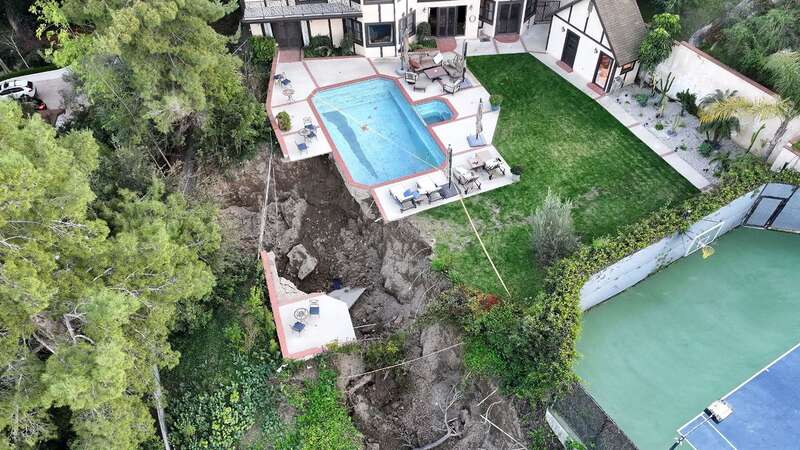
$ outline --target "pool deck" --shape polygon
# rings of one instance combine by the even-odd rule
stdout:
[[[355,191],[366,192],[373,199],[385,221],[397,220],[445,204],[514,183],[509,166],[495,147],[491,145],[501,111],[489,111],[489,93],[470,72],[465,75],[470,85],[453,95],[443,93],[441,83],[435,82],[423,92],[415,91],[412,86],[405,83],[397,73],[400,64],[398,58],[372,59],[358,56],[325,58],[307,58],[297,62],[284,62],[280,56],[274,60],[269,81],[271,85],[268,95],[266,108],[285,160],[294,161],[326,155],[331,155],[351,192]],[[447,172],[447,161],[437,168],[376,185],[363,185],[354,181],[343,168],[344,164],[311,101],[311,97],[320,90],[377,77],[395,80],[410,103],[414,104],[437,99],[447,102],[454,113],[454,118],[427,127],[445,154],[448,145],[453,147],[453,166],[468,165],[467,161],[481,151],[488,151],[492,156],[501,158],[505,174],[493,177],[490,181],[488,173],[480,172],[481,189],[461,194],[403,211],[391,195],[389,190],[396,185],[413,187],[419,179],[426,177],[437,171]],[[477,109],[481,99],[486,108],[482,116],[483,136],[488,145],[472,148],[467,141],[467,135],[474,131]],[[299,133],[304,125],[304,118],[310,118],[315,125],[319,125],[322,131],[318,137],[309,141],[307,150],[299,151],[295,143],[304,141]],[[282,74],[291,81],[292,92],[289,97],[273,80],[274,74]],[[286,131],[279,131],[275,117],[280,112],[288,113],[291,119],[291,128]]]

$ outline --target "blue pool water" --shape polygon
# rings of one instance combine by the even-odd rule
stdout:
[[[322,91],[312,96],[312,102],[322,118],[323,123],[354,181],[367,185],[374,185],[437,167],[444,161],[444,154],[428,130],[421,116],[407,100],[393,80],[377,78]]]
[[[449,120],[451,119],[453,115],[451,110],[445,102],[440,100],[431,101],[416,105],[415,109],[425,122],[426,124],[430,125]]]

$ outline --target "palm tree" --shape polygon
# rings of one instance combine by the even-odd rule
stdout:
[[[779,94],[779,98],[775,101],[751,100],[734,96],[709,105],[700,112],[700,119],[703,124],[734,118],[739,114],[745,113],[761,119],[778,118],[781,122],[765,151],[765,158],[769,160],[788,129],[789,124],[795,119],[800,117],[800,52],[784,50],[773,54],[767,60],[765,67],[771,74],[774,87]]]
[[[704,97],[699,105],[702,110],[700,117],[701,121],[700,131],[706,133],[708,141],[716,148],[722,138],[730,138],[733,132],[738,132],[740,128],[740,121],[734,114],[711,118],[707,120],[703,120],[705,111],[715,111],[723,105],[728,105],[733,99],[737,99],[737,90],[727,90],[723,91],[718,88],[715,92]]]

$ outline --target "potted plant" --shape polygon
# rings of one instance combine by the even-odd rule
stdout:
[[[494,94],[490,96],[489,100],[491,107],[492,111],[498,111],[501,107],[504,99],[503,99],[502,95],[498,94]]]
[[[282,131],[287,131],[291,129],[291,119],[289,115],[286,111],[281,111],[276,115],[276,119],[278,123],[278,128]]]

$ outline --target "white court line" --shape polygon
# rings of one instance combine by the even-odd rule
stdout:
[[[707,422],[712,428],[713,429],[724,439],[727,444],[731,446],[734,450],[739,450],[714,426],[713,422]]]
[[[678,428],[677,432],[678,430],[679,435],[683,435],[681,431],[682,430],[697,419],[705,415],[704,411],[703,413],[700,413],[695,416]],[[688,435],[689,434],[685,435],[688,436]]]
[[[774,360],[765,367],[740,384],[735,388],[722,397],[723,400],[726,399],[745,385],[764,372],[769,370],[772,366],[781,360],[800,346],[800,342],[799,342]]]

